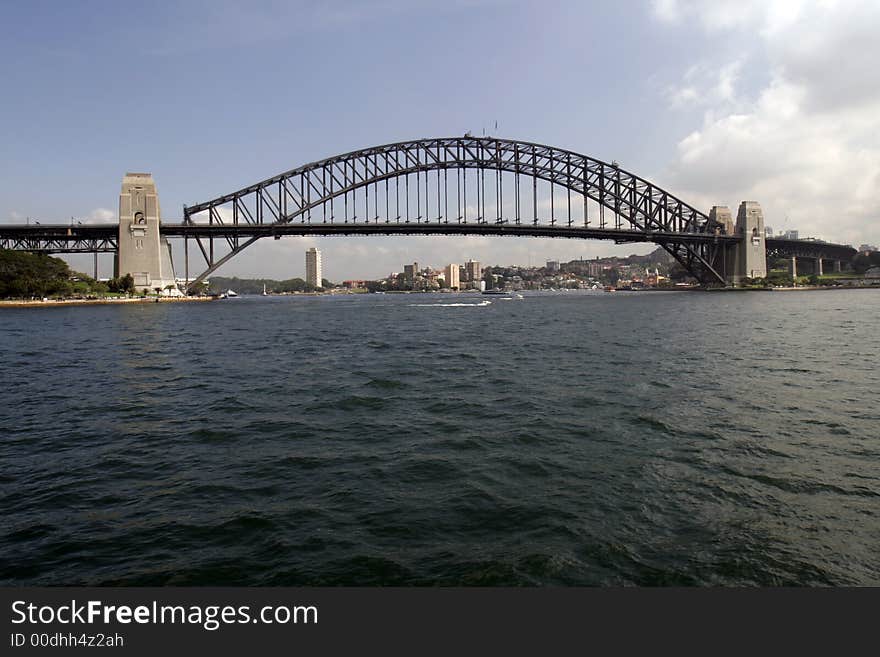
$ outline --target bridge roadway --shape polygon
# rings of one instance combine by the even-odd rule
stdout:
[[[677,232],[590,228],[563,225],[498,223],[494,222],[480,223],[377,222],[352,222],[345,223],[306,223],[215,225],[176,223],[162,223],[160,231],[163,236],[179,238],[254,238],[321,235],[476,235],[550,237],[613,240],[619,243],[640,242],[661,242],[669,240],[703,243],[735,242],[737,238],[729,236],[718,236],[701,233],[683,234]],[[85,224],[72,226],[67,224],[35,225],[0,225],[0,248],[24,250],[46,253],[72,253],[115,252],[118,235],[118,224]]]
[[[737,236],[677,232],[632,230],[567,226],[563,221],[554,226],[548,224],[478,223],[414,222],[352,222],[338,223],[227,224],[161,223],[161,234],[167,237],[184,238],[277,238],[290,235],[468,235],[545,237],[613,240],[618,243],[681,241],[696,243],[736,243]],[[0,225],[0,248],[47,253],[78,253],[115,252],[117,248],[118,223],[100,224],[58,224]],[[852,246],[812,240],[797,240],[768,238],[765,243],[770,257],[821,257],[826,259],[849,260],[856,254]]]
[[[700,233],[684,234],[678,232],[633,230],[569,226],[561,222],[555,225],[502,222],[471,222],[467,223],[449,222],[377,222],[320,223],[296,223],[249,225],[224,225],[162,224],[162,234],[166,236],[183,237],[247,237],[252,238],[319,235],[325,236],[340,235],[462,235],[517,236],[614,240],[619,243],[638,242],[660,242],[670,240],[698,243],[726,241],[735,242],[735,237],[717,236]]]
[[[117,248],[119,228],[117,223],[109,224],[43,224],[9,225],[0,224],[0,248],[27,251],[39,253],[87,253],[116,252]]]

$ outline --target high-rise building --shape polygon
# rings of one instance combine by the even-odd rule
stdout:
[[[411,265],[408,264],[404,265],[404,278],[407,283],[413,283],[415,279],[418,274],[418,263],[414,263]]]
[[[546,269],[551,272],[556,272],[560,271],[560,265],[559,261],[546,261]]]
[[[322,263],[321,252],[314,247],[306,250],[306,283],[315,287],[322,287]]]
[[[479,261],[468,260],[465,264],[465,268],[468,282],[475,282],[481,280],[481,269]]]
[[[447,287],[454,289],[460,289],[459,270],[459,266],[456,264],[449,264],[445,270],[445,280]]]

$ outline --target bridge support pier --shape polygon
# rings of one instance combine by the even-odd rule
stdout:
[[[118,251],[116,265],[116,276],[129,274],[134,278],[135,290],[153,292],[157,288],[163,291],[170,285],[170,293],[179,295],[172,264],[170,244],[160,234],[160,207],[155,183],[150,173],[127,173],[123,179],[119,205],[119,220]]]
[[[796,280],[797,276],[797,257],[793,255],[790,259],[790,269],[792,280]]]
[[[840,260],[834,260],[834,272],[839,273],[842,271],[842,264]]]
[[[815,275],[820,276],[824,275],[823,274],[823,265],[822,258],[817,256],[816,260],[815,271]]]
[[[737,267],[738,247],[729,244],[725,244],[722,249],[717,261],[714,263],[727,284],[731,284],[733,280]],[[731,236],[737,234],[730,209],[726,206],[713,206],[709,212],[709,220],[711,224],[720,225],[722,234]]]
[[[763,212],[759,204],[752,201],[743,201],[739,206],[734,234],[741,239],[731,254],[732,267],[728,267],[728,284],[738,285],[746,278],[763,278],[767,276],[767,264]]]

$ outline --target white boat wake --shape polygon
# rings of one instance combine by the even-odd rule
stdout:
[[[484,307],[492,304],[488,299],[477,303],[445,303],[423,304],[408,304],[412,307]]]

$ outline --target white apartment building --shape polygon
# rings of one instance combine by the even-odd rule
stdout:
[[[316,287],[322,287],[322,282],[323,278],[322,271],[322,261],[321,252],[316,248],[312,247],[306,251],[306,282]]]
[[[451,264],[446,267],[444,276],[447,288],[460,289],[459,270],[459,264]]]

